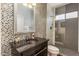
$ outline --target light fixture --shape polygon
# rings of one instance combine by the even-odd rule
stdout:
[[[27,3],[23,3],[24,7],[25,6],[29,5]]]
[[[29,4],[28,7],[31,8],[32,8],[32,5]]]
[[[30,8],[34,8],[36,5],[36,3],[23,3],[23,5]]]
[[[36,6],[36,3],[32,3],[33,6]]]

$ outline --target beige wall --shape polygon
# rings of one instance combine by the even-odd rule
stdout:
[[[42,37],[46,38],[46,25],[47,13],[47,4],[45,3],[38,4],[40,3],[38,3],[35,9],[35,29],[36,33],[35,31],[35,36]]]
[[[50,6],[49,4],[47,4],[47,22],[46,22],[46,38],[49,39],[49,41],[48,44],[53,44],[54,45],[55,44],[55,17],[54,17],[55,16],[55,9]],[[50,29],[50,27],[52,25],[52,29]],[[53,24],[53,25],[52,24]]]

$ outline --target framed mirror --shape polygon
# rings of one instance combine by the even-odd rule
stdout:
[[[14,32],[15,34],[22,33],[35,32],[35,17],[34,12],[35,14],[35,9],[34,8],[30,8],[26,6],[22,3],[18,3],[14,4]]]

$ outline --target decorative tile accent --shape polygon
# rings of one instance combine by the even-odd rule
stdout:
[[[1,18],[2,16],[1,21],[2,26],[1,24],[2,27],[1,30],[2,34],[1,39],[1,46],[2,44],[1,49],[1,53],[3,56],[7,56],[11,55],[11,51],[10,47],[9,42],[14,40],[14,29],[13,31],[14,27],[14,6],[15,5],[11,4],[2,3],[1,6]]]
[[[1,3],[0,5],[0,57],[1,55]]]

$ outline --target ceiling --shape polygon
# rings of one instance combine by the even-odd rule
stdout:
[[[59,7],[65,5],[69,3],[48,3],[49,6],[53,8]]]

